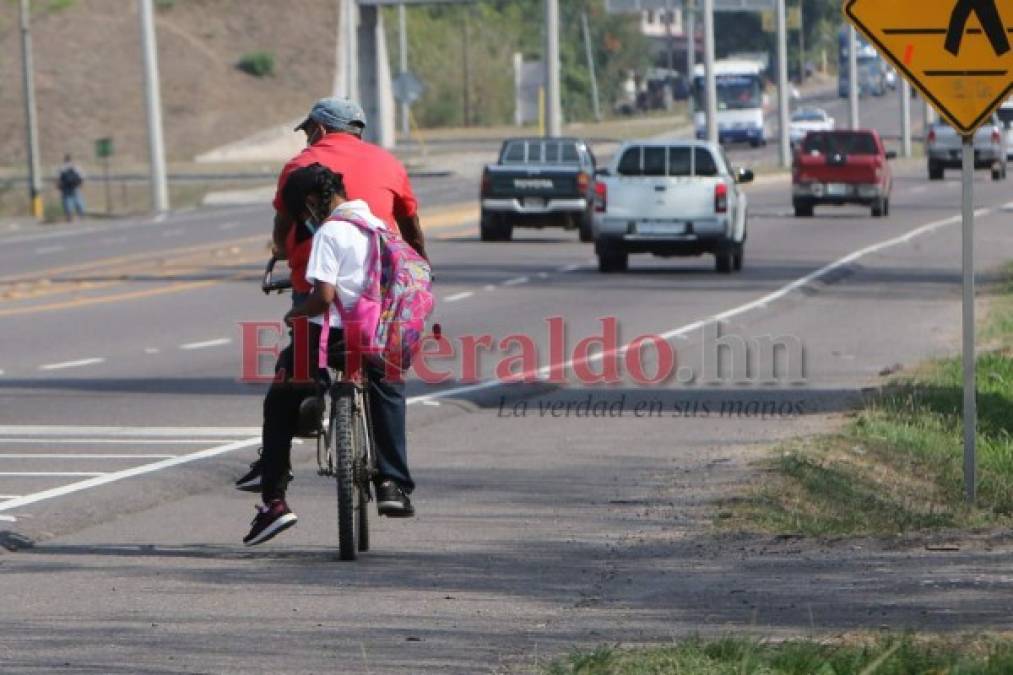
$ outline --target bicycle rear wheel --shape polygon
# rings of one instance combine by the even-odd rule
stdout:
[[[343,387],[333,397],[329,428],[329,438],[335,462],[338,509],[338,522],[339,556],[341,560],[351,561],[356,559],[359,534],[357,531],[359,523],[356,512],[359,491],[355,483],[355,448],[353,428],[355,423],[354,416],[354,390],[352,386]]]

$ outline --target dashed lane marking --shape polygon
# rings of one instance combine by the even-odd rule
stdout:
[[[94,357],[76,360],[50,364],[39,366],[39,370],[50,371],[81,367],[103,363],[106,359],[99,357]]]
[[[443,302],[454,302],[462,300],[473,296],[475,292],[471,291],[465,291],[446,297]]]
[[[231,343],[231,338],[220,338],[199,342],[188,343],[180,345],[179,348],[183,350],[194,350],[214,347],[226,345]]]

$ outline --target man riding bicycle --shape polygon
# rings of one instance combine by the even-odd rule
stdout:
[[[323,98],[315,103],[307,116],[294,130],[306,133],[307,147],[286,164],[279,177],[277,192],[273,204],[275,211],[273,238],[275,257],[288,260],[293,290],[293,307],[305,300],[312,288],[305,275],[313,238],[312,228],[306,226],[298,214],[291,213],[281,195],[291,175],[301,168],[319,164],[342,176],[348,199],[364,201],[371,213],[393,231],[399,231],[404,239],[424,257],[428,258],[417,212],[417,201],[403,165],[390,152],[360,139],[366,127],[365,114],[359,105],[347,99]],[[258,491],[262,486],[262,461],[258,460],[251,464],[250,470],[236,481],[235,486],[239,490]],[[391,410],[404,406],[403,391],[374,392],[371,384],[370,395],[375,398],[391,398]],[[402,486],[408,492],[413,487],[407,478]]]
[[[371,243],[369,236],[359,228],[341,220],[342,216],[360,218],[375,227],[384,228],[383,222],[373,215],[363,200],[348,200],[342,177],[319,164],[293,170],[281,194],[287,211],[316,230],[305,276],[313,288],[306,300],[286,313],[285,321],[289,325],[300,318],[309,317],[306,344],[290,344],[279,357],[277,376],[265,399],[261,489],[263,502],[244,541],[248,545],[260,544],[295,524],[297,518],[285,501],[292,440],[299,428],[301,403],[308,397],[319,395],[321,378],[317,358],[324,320],[330,321],[327,343],[328,366],[341,369],[344,363],[341,314],[331,305],[340,302],[343,308],[352,310],[364,290]],[[404,383],[385,380],[383,367],[367,361],[362,364],[369,383],[369,403],[377,454],[376,504],[380,515],[407,517],[415,513],[407,494],[414,486],[407,467],[405,425]],[[297,358],[308,365],[307,376],[301,382],[297,376]]]

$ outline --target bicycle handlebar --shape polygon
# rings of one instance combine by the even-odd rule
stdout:
[[[273,270],[275,265],[278,260],[276,257],[272,256],[268,262],[265,270],[261,286],[262,291],[266,294],[274,292],[281,293],[292,288],[291,278],[287,278],[275,280],[273,277]]]

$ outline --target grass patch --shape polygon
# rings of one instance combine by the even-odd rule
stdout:
[[[273,53],[265,51],[257,51],[244,54],[240,58],[237,64],[237,68],[246,73],[259,78],[275,75],[275,58]]]
[[[814,536],[892,535],[921,530],[1009,525],[1013,517],[1013,325],[1013,267],[1009,267],[1004,281],[994,289],[986,322],[979,337],[989,350],[978,355],[978,502],[971,508],[963,503],[962,372],[960,357],[930,362],[918,367],[911,376],[896,381],[881,395],[856,413],[840,433],[801,440],[782,447],[763,467],[770,478],[749,494],[723,504],[719,521],[724,528],[796,533]]]
[[[998,637],[980,636],[929,638],[907,635],[860,639],[833,643],[805,640],[772,643],[740,638],[727,638],[715,640],[691,639],[668,646],[634,649],[599,647],[591,651],[576,651],[551,663],[544,671],[550,675],[635,675],[646,674],[743,675],[831,675],[857,674],[896,675],[922,673],[947,673],[955,675],[996,675],[1013,672],[1013,642]]]

